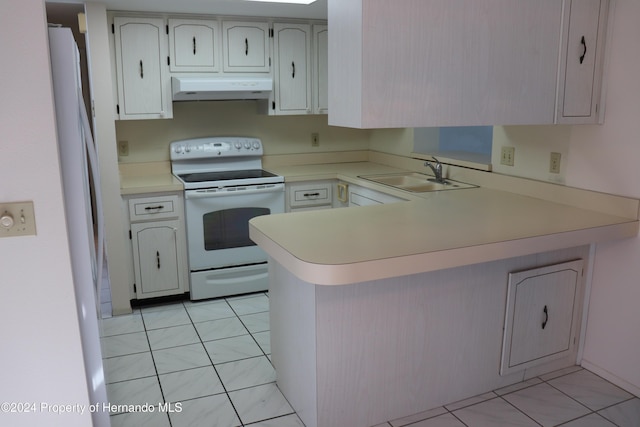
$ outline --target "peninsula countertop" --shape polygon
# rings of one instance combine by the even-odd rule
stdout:
[[[636,215],[617,215],[497,189],[480,187],[476,188],[414,194],[397,190],[388,193],[403,196],[410,201],[374,206],[356,207],[261,216],[250,220],[250,237],[274,259],[302,280],[321,285],[340,285],[444,269],[636,236],[638,232],[637,201],[631,200],[631,212],[636,205]],[[341,179],[355,184],[372,186],[357,176],[368,173],[394,173],[398,168],[364,162],[360,164],[289,166],[273,168],[290,182],[311,179]]]

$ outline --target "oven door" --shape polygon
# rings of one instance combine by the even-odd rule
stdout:
[[[266,254],[249,239],[249,219],[258,216],[284,212],[284,184],[267,184],[242,187],[221,188],[185,191],[185,205],[189,262],[191,272],[220,268],[260,263],[267,260]]]

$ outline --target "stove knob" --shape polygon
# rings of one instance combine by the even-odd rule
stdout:
[[[249,142],[245,142],[244,146],[246,149],[250,149],[251,147],[251,143]]]
[[[257,150],[260,149],[260,143],[256,141],[253,144],[253,148]]]
[[[182,150],[181,146],[176,146],[174,147],[174,151],[176,154],[180,154]]]
[[[190,145],[186,145],[185,150],[188,154],[191,150],[191,146]]]
[[[236,149],[240,150],[242,147],[242,143],[240,142],[235,142],[234,146],[235,146]]]

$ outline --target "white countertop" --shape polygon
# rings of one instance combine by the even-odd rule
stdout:
[[[389,191],[412,201],[383,205],[335,209],[256,217],[250,221],[250,237],[271,256],[298,277],[308,282],[323,285],[339,285],[449,268],[634,236],[638,234],[638,220],[488,188],[473,188],[416,194],[402,191]],[[380,190],[387,188],[358,179],[357,175],[398,172],[397,168],[364,162],[326,165],[296,166],[282,166],[270,170],[285,176],[286,182],[337,178]]]
[[[182,192],[184,188],[182,184],[171,172],[171,168],[169,162],[153,162],[151,163],[140,163],[120,164],[120,183],[121,195],[131,195],[155,193],[168,192]]]

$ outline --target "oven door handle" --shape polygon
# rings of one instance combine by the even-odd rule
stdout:
[[[223,197],[240,196],[249,194],[266,193],[280,192],[284,191],[284,184],[269,184],[269,187],[255,188],[249,188],[241,190],[237,189],[233,191],[224,190],[220,191],[196,190],[185,190],[185,199],[209,198],[216,197]]]

